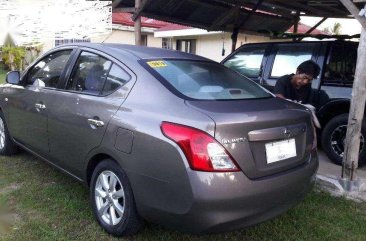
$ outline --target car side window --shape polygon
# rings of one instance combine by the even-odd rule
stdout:
[[[260,74],[261,66],[265,51],[266,46],[249,46],[251,47],[246,47],[244,48],[234,55],[224,63],[225,66],[230,68],[248,77],[258,77]]]
[[[72,90],[90,94],[99,95],[102,91],[107,78],[108,73],[111,67],[112,63],[111,61],[107,59],[96,54],[84,51],[80,55],[74,67],[73,71],[66,87],[67,90]]]
[[[341,44],[337,44],[332,46],[330,53],[330,57],[329,57],[325,68],[324,73],[323,83],[327,85],[341,85],[352,86],[353,84],[354,76],[356,67],[357,55],[357,47],[347,46]]]
[[[125,71],[121,68],[115,64],[113,64],[111,68],[109,73],[102,91],[102,95],[106,95],[111,93],[113,92],[121,86],[122,86],[126,83],[131,79],[131,76]]]
[[[34,66],[30,70],[27,75],[26,80],[26,85],[33,85],[36,80],[43,82],[45,87],[56,88],[60,80],[61,75],[70,57],[72,50],[64,50],[55,52],[47,56],[40,61]]]
[[[272,78],[277,78],[287,74],[295,73],[298,65],[307,60],[311,60],[315,45],[310,44],[304,45],[278,45],[277,50],[270,76]]]

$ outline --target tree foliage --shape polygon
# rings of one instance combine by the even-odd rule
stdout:
[[[2,52],[1,56],[5,65],[11,70],[22,70],[23,68],[23,60],[25,56],[26,52],[26,51],[24,47],[12,46],[8,45],[2,47]]]
[[[342,27],[340,23],[338,22],[337,22],[331,27],[327,27],[323,29],[324,31],[329,33],[333,35],[341,35],[341,31]]]
[[[5,40],[4,45],[1,49],[0,53],[1,53],[0,57],[2,58],[3,62],[8,69],[13,70],[22,70],[32,62],[39,56],[41,52],[43,47],[40,43],[36,43],[36,42],[29,46],[17,46],[13,38],[8,34]]]

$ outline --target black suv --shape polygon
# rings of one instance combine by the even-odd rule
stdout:
[[[334,163],[341,164],[344,150],[344,145],[353,83],[356,64],[358,43],[350,41],[307,41],[303,42],[278,42],[247,44],[243,45],[222,61],[224,65],[248,77],[272,91],[278,78],[283,75],[288,74],[295,73],[298,65],[304,61],[310,59],[318,63],[321,68],[320,76],[312,82],[312,89],[311,104],[316,107],[317,112],[317,116],[322,126],[319,134],[322,146],[327,155]],[[364,147],[364,139],[366,136],[366,123],[365,120],[362,129],[359,165],[366,164],[366,147]]]

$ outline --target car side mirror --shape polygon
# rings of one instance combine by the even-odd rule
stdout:
[[[18,71],[11,71],[7,73],[6,78],[6,82],[11,84],[18,85],[19,85],[20,81],[20,72]]]

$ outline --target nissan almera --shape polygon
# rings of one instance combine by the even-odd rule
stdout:
[[[7,74],[7,84],[0,87],[0,154],[7,155],[14,154],[19,146],[30,152],[84,183],[90,188],[91,205],[98,223],[108,232],[117,236],[134,234],[140,230],[144,221],[157,223],[183,232],[200,233],[227,231],[255,224],[279,215],[300,202],[312,186],[318,165],[316,145],[310,112],[298,104],[277,98],[260,86],[226,67],[202,57],[176,51],[116,44],[75,44],[57,47],[42,56],[23,72],[13,71]]]

